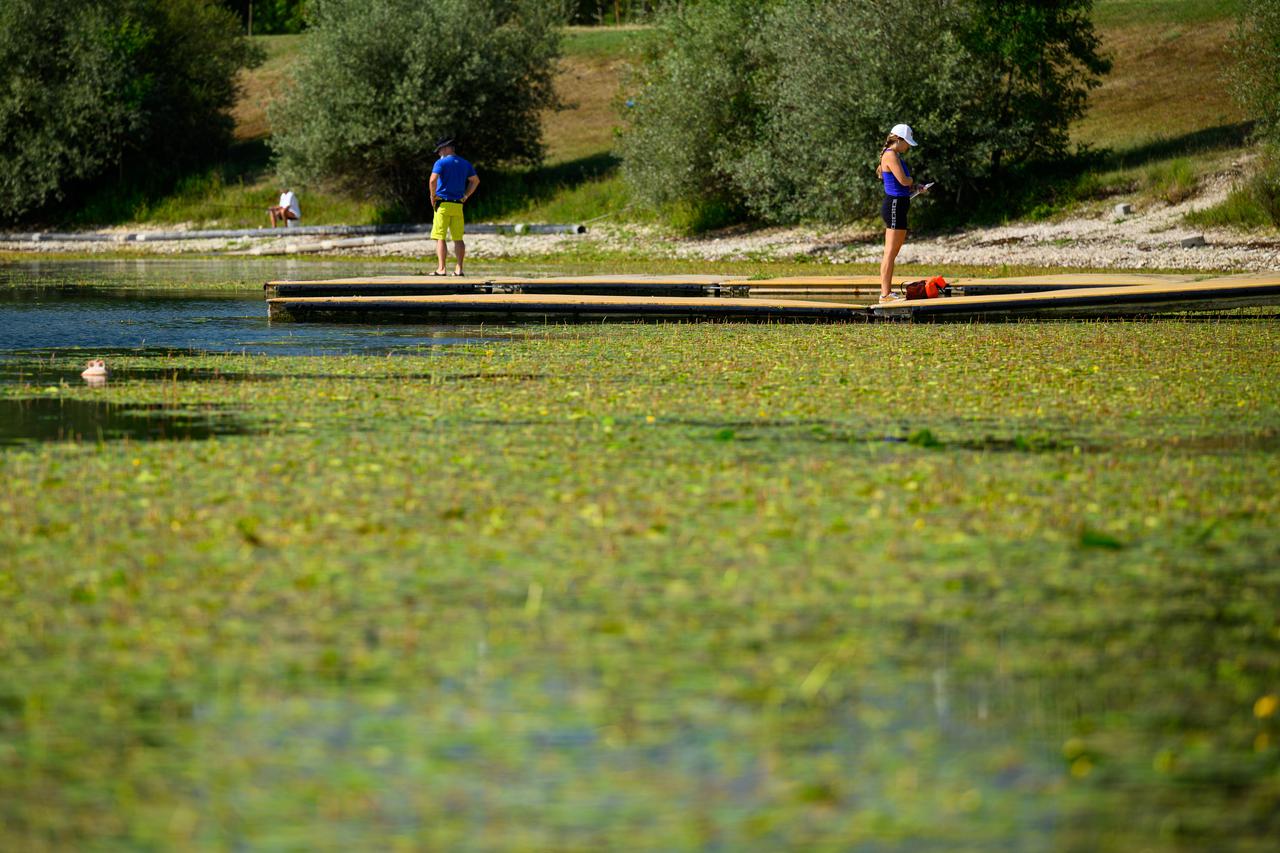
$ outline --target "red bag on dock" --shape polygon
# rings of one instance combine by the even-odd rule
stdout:
[[[907,300],[946,297],[950,296],[949,286],[944,277],[936,276],[929,279],[910,282],[904,285],[904,295]]]

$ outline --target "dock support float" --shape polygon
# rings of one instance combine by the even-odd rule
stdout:
[[[271,321],[374,322],[492,322],[496,321],[557,322],[729,320],[764,322],[864,322],[873,318],[865,306],[787,300],[737,299],[713,297],[626,297],[591,295],[476,294],[468,295],[381,297],[279,297],[268,300]]]

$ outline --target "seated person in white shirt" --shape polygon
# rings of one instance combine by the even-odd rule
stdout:
[[[298,221],[301,215],[299,201],[293,190],[285,189],[281,194],[277,206],[267,208],[272,228],[276,227],[278,220],[287,227],[291,221]]]

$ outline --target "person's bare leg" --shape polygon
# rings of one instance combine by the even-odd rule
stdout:
[[[456,259],[455,274],[460,276],[463,275],[463,266],[466,250],[465,243],[460,239],[454,241]]]
[[[885,252],[881,267],[881,300],[887,298],[891,292],[892,280],[897,257],[907,235],[906,229],[886,229]]]
[[[443,275],[446,271],[447,248],[445,239],[439,239],[436,246],[437,252],[438,265],[437,272]]]
[[[885,241],[880,270],[880,299],[883,301],[889,294],[891,286],[892,274],[892,268],[890,264],[892,241],[892,231],[889,229],[885,229]]]
[[[271,227],[274,228],[276,227],[276,208],[272,207],[273,208],[268,208],[268,213],[270,221]]]

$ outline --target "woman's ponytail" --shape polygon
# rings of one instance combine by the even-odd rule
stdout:
[[[879,153],[881,157],[888,150],[892,147],[899,141],[900,137],[890,132],[886,138],[884,145]],[[883,160],[878,160],[876,168],[877,179],[883,175]]]

